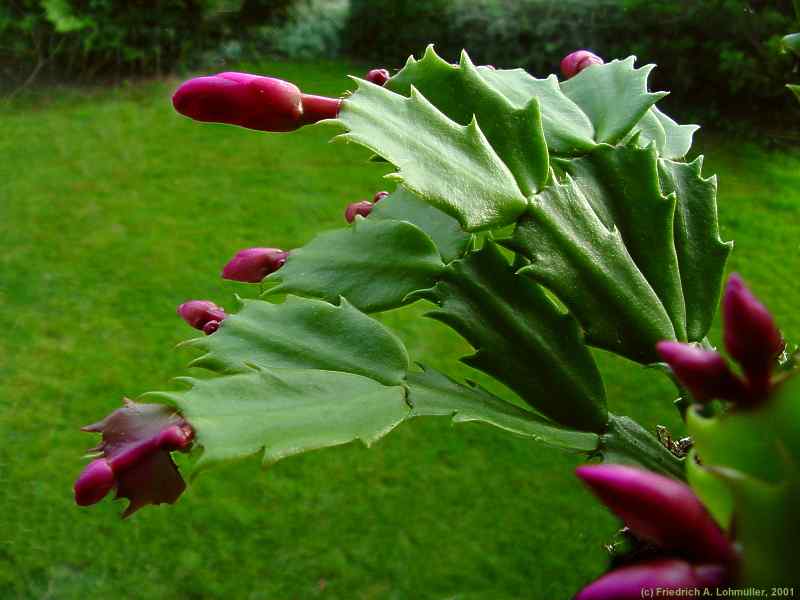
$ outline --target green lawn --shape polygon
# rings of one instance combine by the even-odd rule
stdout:
[[[0,304],[3,320],[0,359],[0,598],[95,599],[119,598],[332,599],[563,599],[604,569],[603,545],[617,525],[570,474],[579,459],[480,425],[451,425],[445,418],[407,422],[370,450],[355,444],[291,458],[263,473],[253,459],[202,475],[175,506],[149,507],[123,523],[118,516],[123,505],[108,500],[87,510],[73,505],[71,487],[93,438],[77,429],[116,408],[122,397],[165,388],[192,356],[174,345],[193,334],[175,314],[175,305],[189,298],[209,298],[233,309],[232,294],[253,295],[254,289],[220,280],[219,269],[236,250],[253,245],[298,246],[323,229],[341,226],[343,206],[385,187],[380,178],[386,168],[366,163],[367,154],[354,147],[327,144],[331,131],[315,127],[290,135],[268,135],[224,126],[196,124],[173,113],[168,100],[177,80],[88,93],[65,92],[28,99],[0,110]],[[703,139],[707,173],[718,172],[723,235],[737,244],[730,262],[770,304],[789,337],[800,340],[800,313],[792,309],[799,295],[800,155],[767,152],[726,139]],[[601,356],[612,411],[680,430],[665,377]],[[455,362],[468,347],[439,323],[417,319],[425,307],[415,306],[382,317],[402,336],[414,358],[461,375],[475,375]],[[310,92],[337,94],[347,85],[345,65],[307,66],[271,64],[260,69],[295,81]]]

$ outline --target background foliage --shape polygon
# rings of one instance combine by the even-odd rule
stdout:
[[[440,55],[455,61],[461,48],[468,48],[475,62],[505,67],[523,66],[538,76],[557,71],[559,58],[578,47],[589,48],[608,58],[637,54],[642,62],[657,62],[653,85],[673,92],[664,104],[675,116],[739,127],[735,119],[771,118],[781,113],[777,108],[794,108],[782,84],[795,78],[796,60],[781,49],[780,38],[794,28],[791,0],[725,0],[652,2],[648,0],[342,0],[62,0],[10,0],[0,5],[0,89],[18,86],[31,76],[87,81],[98,77],[157,74],[183,68],[216,69],[237,61],[268,56],[306,59],[331,58],[344,54],[354,59],[398,69],[410,53],[420,54],[428,43],[435,42]]]

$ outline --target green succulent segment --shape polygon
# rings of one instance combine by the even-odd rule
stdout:
[[[262,453],[264,462],[268,464],[289,456],[311,450],[360,440],[369,445],[390,431],[407,417],[410,411],[403,386],[386,386],[370,378],[350,373],[312,369],[256,368],[250,372],[203,380],[186,378],[191,387],[188,391],[159,394],[176,405],[195,429],[197,442],[203,449],[196,466],[197,470],[225,461]]]
[[[578,105],[593,124],[595,141],[613,144],[623,139],[643,117],[650,107],[667,94],[666,92],[650,93],[647,88],[647,79],[654,65],[647,65],[637,69],[633,66],[636,59],[632,56],[624,60],[614,60],[603,65],[596,65],[586,69],[574,77],[561,83],[561,89],[565,95]]]
[[[800,521],[796,518],[797,504],[800,493],[800,434],[796,426],[800,417],[800,379],[796,374],[789,377],[764,405],[751,410],[742,410],[708,418],[691,409],[687,414],[687,426],[695,441],[695,453],[702,463],[691,466],[698,473],[690,474],[690,482],[702,500],[728,520],[741,551],[741,585],[794,585],[800,583],[800,574],[797,570],[795,548],[800,532]],[[717,486],[709,482],[715,477]]]
[[[439,306],[428,315],[457,330],[478,351],[463,362],[491,375],[508,386],[540,412],[557,423],[585,431],[604,431],[607,419],[604,388],[592,356],[584,343],[578,326],[572,317],[561,312],[540,287],[517,276],[494,243],[488,240],[482,250],[450,264],[437,285],[422,294]]]
[[[392,194],[376,203],[368,219],[373,222],[383,220],[407,221],[418,227],[426,233],[436,245],[443,261],[448,263],[464,255],[471,245],[473,236],[462,229],[457,220],[429,204],[402,187],[398,187]]]
[[[675,247],[673,227],[676,200],[674,195],[667,197],[662,195],[659,182],[656,148],[641,149],[631,146],[611,146],[602,144],[585,156],[568,162],[567,168],[607,230],[618,229],[627,251],[638,268],[660,300],[670,318],[678,340],[686,340],[686,314],[678,262]]]
[[[522,193],[526,197],[540,189],[548,177],[548,151],[543,132],[538,100],[530,95],[524,104],[515,106],[483,76],[485,70],[478,70],[464,51],[457,66],[440,59],[429,45],[421,61],[415,61],[412,56],[405,67],[387,83],[389,89],[408,97],[414,88],[450,119],[466,127],[475,118],[492,147],[513,174]]]
[[[659,110],[657,106],[653,106],[645,114],[626,138],[638,135],[638,144],[645,146],[653,143],[660,157],[671,159],[682,159],[690,150],[694,133],[700,128],[696,125],[680,125],[668,116]]]
[[[357,218],[353,226],[321,234],[304,247],[292,251],[283,267],[264,280],[277,283],[266,294],[290,293],[319,298],[332,302],[343,296],[356,307],[366,312],[380,311],[401,306],[410,292],[431,286],[445,267],[439,253],[430,237],[418,227],[408,222]]]
[[[678,458],[665,448],[656,437],[630,418],[611,414],[609,419],[607,431],[600,436],[599,452],[602,456],[603,462],[638,466],[679,479],[685,479],[684,460]]]
[[[408,374],[408,400],[412,407],[410,417],[427,416],[449,416],[457,423],[475,421],[488,423],[512,433],[531,438],[548,445],[581,452],[593,452],[598,448],[599,436],[595,433],[571,430],[558,427],[542,417],[497,397],[475,384],[467,385],[461,384],[443,374],[432,369],[423,367],[424,371],[420,373],[412,372]]]
[[[675,329],[660,299],[629,254],[619,230],[605,225],[581,186],[570,177],[564,182],[555,182],[535,197],[527,215],[519,221],[512,238],[507,244],[530,260],[530,264],[519,270],[556,294],[582,325],[589,343],[641,362],[656,361],[655,346],[659,340],[676,340]]]
[[[720,238],[716,203],[717,182],[715,177],[703,178],[701,174],[702,156],[691,163],[684,163],[663,159],[659,161],[662,189],[667,194],[675,194],[677,198],[674,225],[675,245],[678,257],[686,309],[688,337],[690,341],[699,341],[707,334],[712,322],[719,297],[725,263],[733,245],[731,242],[723,242]]]
[[[337,138],[359,143],[387,160],[400,170],[393,178],[400,180],[410,190],[443,211],[457,218],[467,231],[495,228],[512,223],[525,209],[527,202],[512,173],[493,148],[475,119],[464,127],[447,117],[415,89],[406,97],[358,79],[358,87],[354,94],[342,104],[338,120],[348,131]],[[527,118],[535,122],[538,117],[533,104]]]
[[[485,80],[504,95],[515,107],[522,108],[528,104],[533,97],[538,98],[544,135],[550,153],[569,156],[583,153],[592,149],[596,144],[594,137],[595,132],[593,124],[579,106],[564,94],[556,76],[552,75],[545,79],[537,79],[522,69],[504,70],[495,70],[485,67],[479,67],[479,71]]]
[[[378,322],[356,309],[342,297],[339,307],[320,300],[289,296],[283,303],[275,304],[260,300],[244,300],[240,311],[227,317],[218,331],[213,335],[191,340],[188,345],[204,350],[204,354],[190,365],[225,373],[250,371],[252,365],[264,368],[290,368],[348,372],[368,377],[386,385],[398,385],[402,383],[409,366],[409,360],[402,342]]]
[[[733,498],[725,482],[717,475],[699,464],[696,450],[692,450],[687,457],[686,464],[686,472],[688,482],[717,523],[723,529],[728,530],[732,524],[733,504]]]

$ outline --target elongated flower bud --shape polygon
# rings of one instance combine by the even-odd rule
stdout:
[[[76,503],[81,506],[88,506],[96,503],[103,499],[115,485],[115,477],[112,469],[105,459],[100,458],[93,461],[87,465],[74,484],[74,491]]]
[[[646,470],[614,464],[604,464],[578,467],[576,473],[604,503],[638,536],[668,550],[676,550],[688,557],[707,563],[732,563],[735,559],[733,547],[691,489],[686,484]]]
[[[289,253],[277,248],[265,248],[258,247],[240,250],[224,267],[221,276],[226,279],[251,283],[259,283],[268,275],[277,270],[286,262]]]
[[[389,80],[390,74],[388,70],[383,68],[379,69],[373,69],[368,72],[365,77],[366,80],[377,85],[382,86]]]
[[[666,559],[633,565],[615,570],[599,578],[578,593],[574,600],[638,600],[649,596],[642,595],[642,590],[672,590],[702,588],[716,588],[726,583],[727,573],[724,566],[714,564],[695,566],[682,560]]]
[[[384,198],[389,196],[390,195],[388,191],[378,191],[374,196],[372,200],[373,203],[376,203]]]
[[[215,321],[219,322],[225,319],[227,315],[222,308],[210,301],[200,300],[193,300],[181,304],[177,309],[178,314],[192,327],[202,331],[210,321]]]
[[[305,125],[329,118],[335,118],[342,100],[303,94],[294,84],[279,79],[237,72],[226,72],[216,75],[191,79],[180,86],[173,96],[173,105],[178,112],[198,121],[226,123],[257,130],[279,132],[292,131]]]
[[[740,276],[734,273],[729,277],[724,294],[723,305],[724,327],[724,340],[727,351],[742,367],[755,393],[765,393],[769,385],[769,378],[776,358],[784,348],[784,342],[772,316],[763,304],[759,302],[746,286]]]
[[[357,202],[347,205],[345,212],[345,218],[348,223],[352,223],[358,214],[366,218],[373,209],[374,205],[373,203],[367,200]]]
[[[560,63],[561,72],[566,79],[572,78],[580,72],[589,67],[596,64],[604,64],[603,59],[588,50],[578,50],[567,55]]]
[[[744,384],[730,369],[721,355],[714,351],[702,349],[688,344],[671,341],[662,341],[655,346],[659,355],[671,368],[678,379],[691,393],[695,400],[703,402],[713,399],[720,399],[734,401],[740,401],[747,396],[747,390]]]

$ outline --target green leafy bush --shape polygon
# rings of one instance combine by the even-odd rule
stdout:
[[[468,47],[476,61],[506,67],[521,65],[535,75],[555,71],[559,58],[578,48],[589,48],[606,57],[636,54],[642,62],[659,64],[654,87],[671,89],[673,97],[665,102],[679,116],[709,122],[730,114],[774,115],[775,104],[788,102],[783,89],[796,61],[781,50],[780,38],[792,27],[792,8],[790,0],[766,1],[744,0],[680,1],[660,3],[643,0],[433,0],[423,2],[353,0],[346,45],[354,56],[393,65],[433,41],[442,55],[453,61],[461,47]]]

